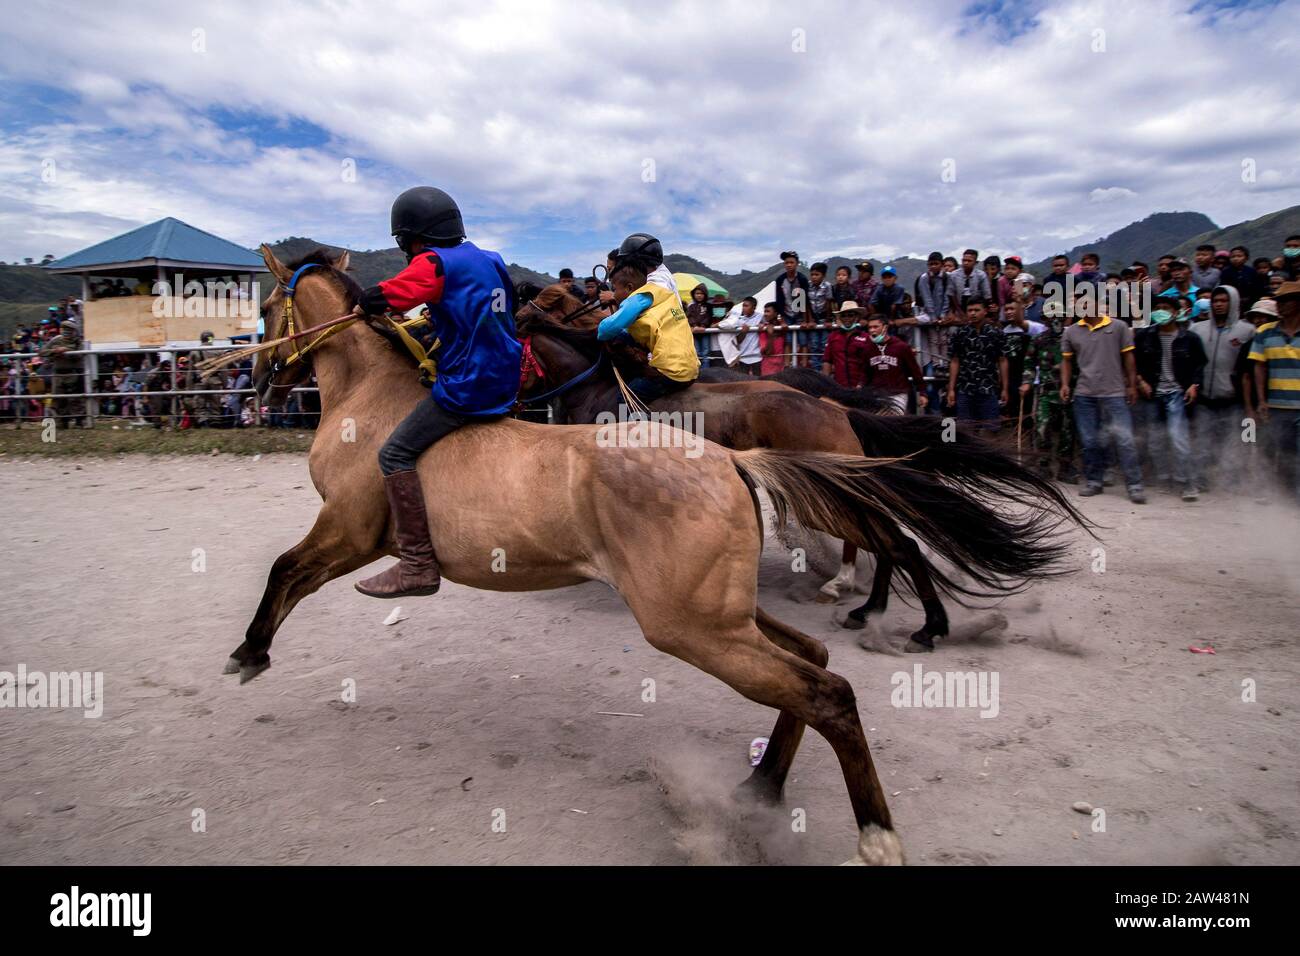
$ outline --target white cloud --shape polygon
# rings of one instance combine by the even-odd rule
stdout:
[[[1089,201],[1093,203],[1110,203],[1135,198],[1138,194],[1132,190],[1122,187],[1110,187],[1102,188],[1098,187],[1089,192]]]
[[[395,191],[420,181],[438,183],[460,197],[469,221],[513,258],[549,270],[598,254],[634,227],[658,230],[667,245],[724,268],[767,266],[780,249],[902,253],[966,247],[1035,257],[1053,251],[1064,234],[1097,236],[1158,210],[1196,208],[1227,224],[1300,201],[1293,145],[1300,137],[1300,118],[1281,84],[1295,46],[1268,11],[1208,11],[1188,0],[1059,2],[1038,9],[1036,27],[1017,37],[998,20],[964,21],[959,0],[891,7],[888,17],[866,16],[848,1],[801,8],[778,3],[663,3],[652,12],[606,4],[474,2],[372,4],[342,0],[328,7],[229,2],[193,14],[158,0],[68,15],[42,4],[0,24],[7,84],[58,84],[75,99],[45,115],[35,103],[11,103],[0,149],[0,258],[63,252],[166,213],[248,244],[293,233],[363,247],[387,243],[387,205]],[[324,131],[324,142],[264,144],[252,123],[305,123]],[[55,190],[39,180],[41,159],[51,155],[70,171]],[[343,183],[337,170],[348,157],[361,163],[356,183]],[[1255,184],[1241,182],[1241,161],[1249,156],[1262,171]],[[795,28],[806,30],[806,53],[790,49]],[[1177,58],[1150,56],[1155,34]],[[1091,52],[1096,28],[1106,30],[1106,53]],[[955,161],[956,181],[941,181],[944,160]],[[654,161],[654,181],[643,181],[644,161]],[[203,29],[204,52],[195,52],[194,29]]]

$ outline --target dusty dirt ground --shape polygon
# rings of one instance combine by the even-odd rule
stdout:
[[[496,594],[447,585],[438,597],[401,602],[407,621],[383,625],[394,604],[362,598],[343,578],[302,603],[276,637],[272,668],[247,686],[219,673],[255,610],[271,561],[307,530],[318,507],[303,456],[5,460],[3,473],[0,669],[104,671],[104,716],[94,720],[72,710],[0,710],[0,862],[11,864],[289,863],[504,864],[838,863],[852,855],[856,835],[840,772],[828,745],[808,732],[780,809],[752,810],[732,803],[730,789],[747,775],[750,738],[769,734],[775,714],[645,644],[618,596],[599,583],[546,593]],[[760,582],[763,607],[829,643],[832,669],[850,678],[909,862],[917,864],[1299,864],[1297,764],[1300,519],[1295,511],[1212,494],[1191,505],[1161,494],[1140,509],[1113,493],[1081,503],[1104,530],[1106,573],[1092,573],[1092,540],[1077,536],[1078,573],[1002,603],[1008,627],[951,639],[931,656],[895,652],[921,615],[895,599],[869,653],[831,620],[838,609],[810,603],[816,575],[791,573],[788,557],[770,537]],[[919,663],[927,670],[989,670],[999,675],[999,712],[891,707],[891,675]],[[959,633],[989,613],[949,607]],[[1070,806],[1077,800],[1104,810],[1105,832]],[[193,571],[193,548],[205,549],[206,571]],[[642,701],[644,679],[655,680],[655,702]],[[356,703],[341,700],[346,679],[355,681]],[[1255,682],[1256,702],[1242,702],[1244,680]],[[1216,656],[1188,652],[1210,643]]]

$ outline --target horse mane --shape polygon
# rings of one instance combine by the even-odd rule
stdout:
[[[551,310],[561,306],[566,313],[582,308],[583,302],[565,290],[559,283],[540,289],[530,300],[534,308],[522,309],[516,320],[517,331],[521,334],[544,334],[568,343],[585,356],[594,359],[600,349],[595,328],[580,328],[561,322],[546,313]]]
[[[295,271],[302,266],[311,264],[325,267],[329,276],[343,293],[349,306],[355,306],[360,300],[364,291],[358,282],[349,274],[337,268],[337,263],[341,257],[341,253],[334,253],[323,247],[318,247],[286,264],[286,268]],[[402,343],[392,334],[387,334],[379,328],[368,325],[366,326],[381,338],[401,357],[413,367],[417,366],[416,359]],[[413,332],[416,338],[426,338],[419,332]],[[429,341],[423,342],[428,347]]]
[[[359,283],[349,274],[338,269],[336,265],[343,253],[334,253],[323,247],[317,247],[286,264],[286,268],[292,272],[306,265],[317,265],[325,267],[344,293],[350,306],[355,306],[360,300],[363,290]]]

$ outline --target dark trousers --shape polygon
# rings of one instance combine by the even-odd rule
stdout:
[[[466,423],[495,420],[503,416],[466,416],[444,409],[431,396],[424,399],[394,430],[380,450],[378,458],[382,474],[388,476],[397,472],[415,470],[420,454],[440,439]]]
[[[693,382],[679,382],[661,374],[652,369],[647,369],[647,374],[639,376],[628,381],[627,385],[640,401],[647,405],[667,394],[681,390],[689,386]]]
[[[1000,403],[998,395],[988,394],[975,394],[963,391],[957,391],[957,417],[959,421],[974,423],[974,428],[997,432],[1000,427]]]

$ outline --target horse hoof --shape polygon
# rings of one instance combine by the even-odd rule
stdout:
[[[865,616],[859,618],[851,613],[840,622],[843,628],[853,630],[862,630],[866,628],[866,620]]]
[[[914,634],[909,639],[904,647],[905,653],[929,653],[934,651],[935,647],[933,643],[925,643],[917,640]]]
[[[835,604],[839,599],[838,593],[833,593],[821,588],[814,598],[814,603],[822,605],[828,605]]]
[[[781,804],[783,799],[783,788],[766,778],[752,775],[735,788],[733,794],[736,799],[742,802],[766,806],[776,806]]]
[[[260,663],[243,665],[239,666],[240,682],[241,685],[246,684],[270,667],[270,660]]]
[[[901,843],[895,831],[885,829],[875,824],[870,824],[861,830],[856,856],[842,865],[874,866],[896,866],[905,864]]]
[[[223,676],[226,675],[232,675],[240,672],[241,666],[239,660],[232,656],[232,657],[228,659],[222,671]]]

